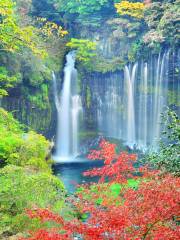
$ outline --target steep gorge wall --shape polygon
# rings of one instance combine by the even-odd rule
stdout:
[[[48,99],[47,99],[43,103],[43,107],[39,107],[28,99],[26,94],[20,93],[18,90],[17,94],[15,89],[14,89],[10,92],[8,97],[4,97],[1,101],[1,106],[7,110],[11,112],[12,112],[16,119],[18,119],[21,123],[25,125],[29,128],[38,132],[44,135],[48,138],[50,139],[55,135],[56,121],[56,113],[54,103],[54,98],[52,92],[51,87],[50,87]]]

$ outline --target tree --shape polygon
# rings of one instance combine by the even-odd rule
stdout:
[[[23,46],[29,48],[36,54],[43,56],[47,55],[46,54],[45,50],[39,47],[40,40],[39,39],[37,33],[37,29],[30,25],[28,26],[20,26],[18,23],[15,10],[15,3],[11,0],[1,0],[0,3],[0,14],[1,18],[0,29],[0,39],[1,51],[6,51],[15,52],[20,50]]]
[[[140,19],[144,17],[144,9],[145,7],[143,3],[139,2],[131,3],[133,2],[125,1],[121,1],[120,3],[116,3],[115,6],[117,10],[117,13],[121,15],[128,15],[132,17]]]
[[[84,15],[88,15],[95,12],[100,11],[102,7],[107,6],[105,7],[109,6],[109,0],[80,0],[82,1],[76,0],[71,0],[67,2],[68,1],[62,0],[50,0],[48,1],[54,3],[54,5],[60,12],[64,12],[74,14]]]
[[[24,1],[18,0],[17,4],[12,0],[0,0],[0,50],[4,55],[13,54],[20,54],[19,58],[23,58],[27,54],[31,56],[38,58],[38,61],[44,61],[43,64],[38,64],[45,66],[45,60],[50,52],[50,48],[49,46],[53,47],[52,41],[57,42],[57,39],[60,39],[67,34],[67,31],[63,30],[63,28],[55,23],[44,18],[40,18],[34,19],[30,17],[29,12],[31,8],[31,1],[28,0]],[[8,95],[7,89],[14,87],[18,83],[21,78],[21,73],[13,74],[8,72],[8,67],[4,68],[1,67],[0,72],[1,76],[0,83],[0,97]],[[43,78],[41,73],[36,73],[41,75],[39,77]]]
[[[159,2],[153,1],[153,3],[145,9],[145,20],[149,28],[149,32],[148,30],[144,37],[144,42],[151,47],[153,47],[160,43],[166,42],[172,45],[178,45],[180,35],[178,31],[179,27],[179,18],[178,20],[179,12],[179,1],[177,0],[175,1],[165,1]]]

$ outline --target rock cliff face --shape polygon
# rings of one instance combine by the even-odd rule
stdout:
[[[35,130],[40,133],[41,133],[50,139],[54,136],[55,132],[56,124],[56,113],[54,104],[54,100],[51,89],[49,92],[49,98],[47,102],[45,103],[43,108],[41,108],[37,106],[27,99],[27,96],[21,92],[17,91],[16,93],[16,89],[14,89],[10,92],[8,97],[4,97],[1,101],[1,106],[7,110],[13,113],[13,114],[21,123],[26,125],[31,129]]]

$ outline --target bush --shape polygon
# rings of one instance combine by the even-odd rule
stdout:
[[[161,142],[159,151],[151,153],[146,157],[146,161],[150,161],[153,165],[155,167],[161,169],[161,170],[166,172],[170,172],[177,176],[180,176],[180,121],[177,115],[174,111],[168,110],[167,111],[163,118],[165,120],[166,124],[166,129],[167,129],[164,133],[165,137],[165,141]]]
[[[66,44],[66,46],[72,49],[76,50],[76,56],[77,60],[81,62],[86,66],[88,66],[88,64],[91,64],[92,58],[97,55],[95,53],[96,47],[96,43],[91,41],[87,39],[78,39],[72,38],[71,41]]]
[[[0,230],[0,234],[7,232],[10,234],[14,234],[23,230],[28,222],[24,214],[23,213],[25,209],[35,207],[40,207],[45,208],[50,207],[55,211],[60,210],[64,203],[64,187],[62,182],[57,178],[47,173],[36,173],[29,169],[28,168],[24,169],[13,165],[10,165],[5,167],[0,170]]]
[[[32,131],[28,132],[25,132],[19,122],[15,120],[11,114],[0,108],[0,130],[1,128],[0,137],[0,161],[6,164],[11,164],[19,166],[31,166],[37,169],[45,170],[50,172],[50,165],[51,161],[47,157],[49,153],[50,148],[50,144],[48,140],[46,140],[44,136],[38,134]]]
[[[45,137],[36,133],[31,131],[29,133],[22,135],[21,139],[19,142],[15,142],[17,143],[15,150],[16,151],[11,151],[8,158],[6,159],[6,163],[11,164],[13,164],[19,166],[29,166],[33,167],[37,169],[46,170],[50,170],[49,166],[51,162],[50,160],[46,160],[46,156],[48,156],[49,147],[49,143],[45,138]]]

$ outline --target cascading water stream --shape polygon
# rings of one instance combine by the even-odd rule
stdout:
[[[154,99],[155,97],[154,104],[154,128],[153,126],[154,134],[154,138],[153,140],[155,146],[157,142],[160,138],[161,132],[161,115],[163,111],[163,106],[164,108],[166,104],[167,106],[167,100],[168,88],[166,72],[168,70],[169,56],[169,51],[168,51],[163,54],[162,59],[161,58],[160,53],[158,59],[158,64],[155,81],[155,92]]]
[[[134,93],[134,86],[136,73],[137,67],[137,63],[133,65],[132,73],[130,73],[130,68],[127,66],[125,66],[125,79],[127,86],[127,129],[127,144],[132,147],[136,143],[135,128],[135,110]]]
[[[82,110],[81,101],[81,99],[79,95],[76,95],[72,97],[72,123],[73,135],[72,133],[73,139],[73,154],[74,156],[78,156],[79,154],[79,148],[78,150],[79,146],[78,138],[79,122],[79,115]]]
[[[58,120],[57,127],[56,150],[56,152],[54,157],[55,161],[63,161],[71,159],[78,155],[78,130],[79,114],[81,107],[81,102],[80,97],[76,94],[77,75],[77,71],[75,68],[75,52],[69,52],[66,57],[66,64],[64,70],[64,78],[63,85],[60,97],[59,96],[57,86],[57,82],[55,74],[53,72],[54,93],[55,103],[57,110]]]
[[[145,147],[147,146],[147,142],[148,138],[147,133],[147,124],[148,120],[147,118],[147,114],[148,108],[147,110],[148,105],[147,107],[148,87],[148,66],[146,62],[144,65],[144,87],[143,85],[144,91],[144,105],[143,109],[144,107],[143,114],[144,123],[143,127],[144,131],[143,136],[143,142]]]

